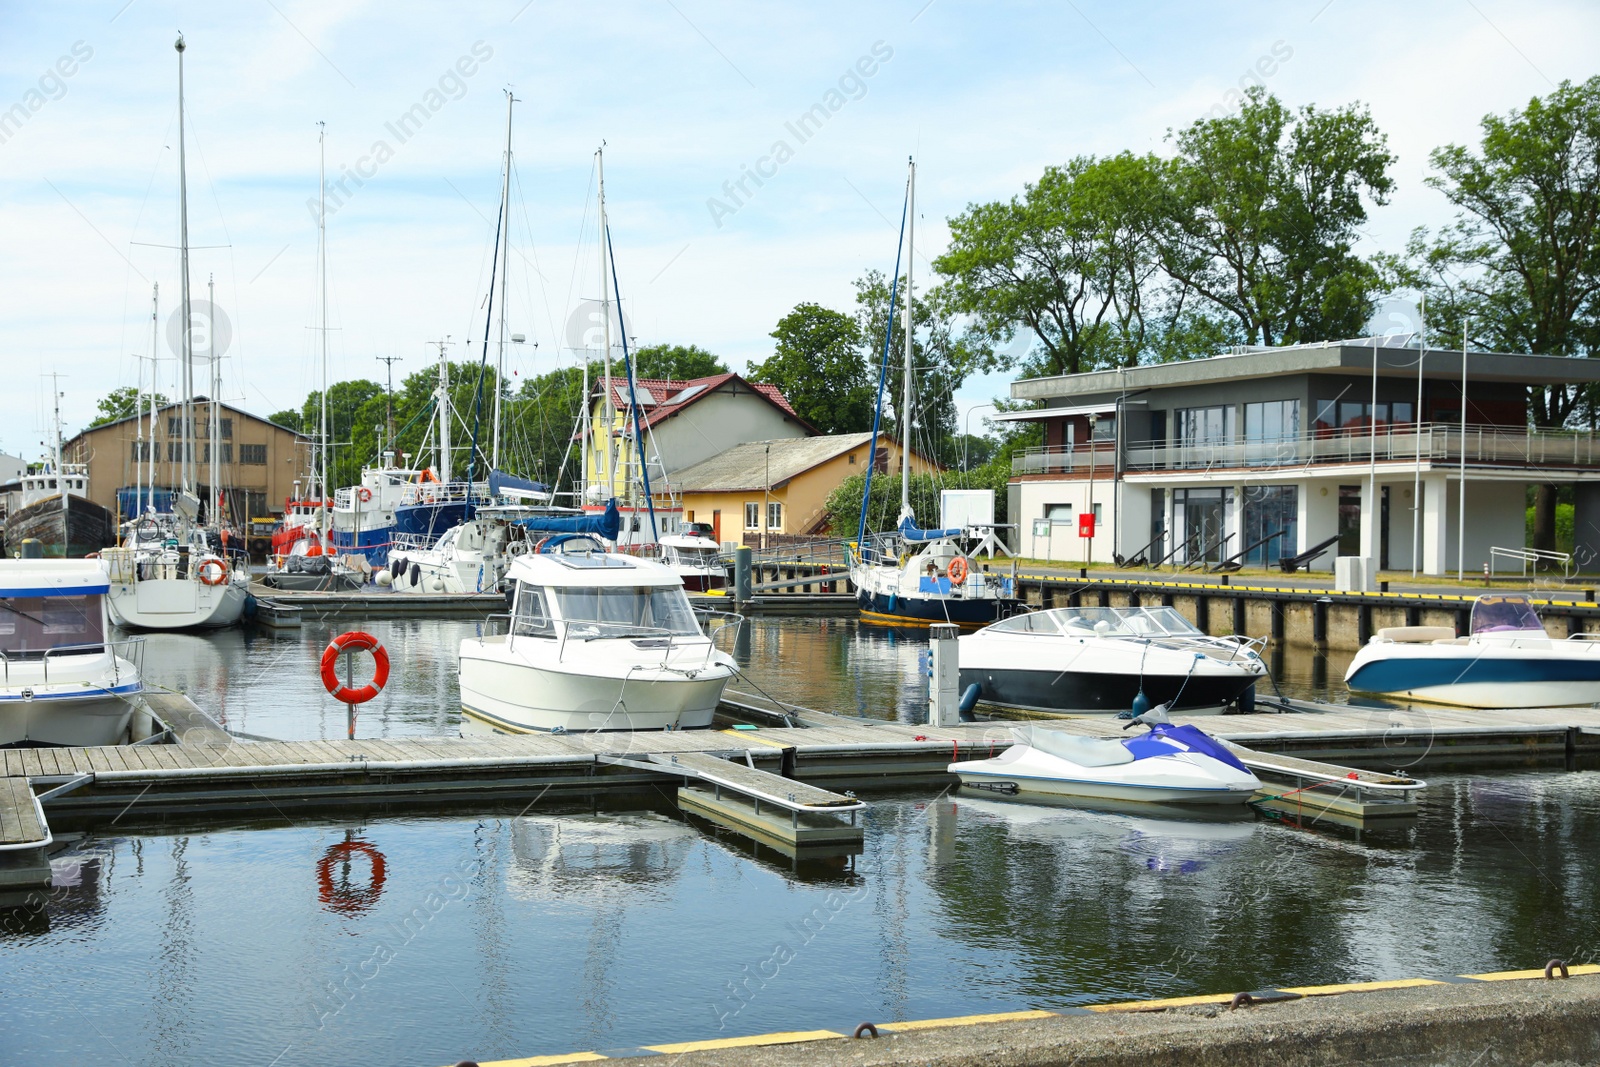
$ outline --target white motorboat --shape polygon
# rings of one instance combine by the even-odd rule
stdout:
[[[1478,596],[1472,608],[1469,635],[1459,638],[1452,627],[1423,626],[1382,628],[1358,651],[1344,675],[1349,690],[1473,708],[1523,708],[1600,704],[1600,634],[1575,634],[1564,640],[1553,639],[1545,630],[1528,598],[1514,593]]]
[[[460,594],[498,591],[504,588],[509,568],[516,559],[534,550],[545,536],[580,533],[613,539],[617,532],[617,511],[614,505],[601,516],[586,516],[576,509],[514,504],[479,504],[473,517],[449,529],[431,545],[418,544],[412,535],[398,535],[389,555],[388,575],[379,577],[379,583],[393,586],[397,591]]]
[[[1123,802],[1205,806],[1244,804],[1262,784],[1234,755],[1208,735],[1192,725],[1172,725],[1161,706],[1128,723],[1149,726],[1147,733],[1130,739],[1105,739],[1079,736],[1034,725],[1013,727],[1015,743],[1002,754],[988,759],[951,763],[948,770],[959,777],[963,786],[1006,795],[1032,794]]]
[[[679,533],[662,535],[659,540],[661,562],[678,574],[686,590],[700,592],[726,588],[729,571],[720,557],[720,546],[711,536],[711,525],[704,523],[684,523]]]
[[[134,706],[143,690],[140,671],[143,647],[142,639],[111,640],[105,601],[107,578],[95,560],[0,560],[0,744],[26,743],[77,746],[115,745],[125,739]]]
[[[732,657],[718,650],[699,622],[677,575],[656,561],[605,551],[599,541],[582,536],[548,538],[537,551],[514,559],[507,576],[515,591],[505,633],[465,639],[460,645],[459,680],[464,721],[502,733],[685,729],[710,726],[724,688],[736,670]]]
[[[1143,710],[1163,702],[1178,710],[1218,709],[1231,705],[1246,711],[1253,707],[1256,681],[1267,674],[1259,639],[1213,637],[1202,632],[1170,607],[1131,608],[1067,607],[1016,615],[959,638],[960,685],[964,693],[978,685],[978,700],[1006,707],[1061,713],[1100,714]]]

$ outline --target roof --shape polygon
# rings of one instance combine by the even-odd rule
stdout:
[[[306,435],[287,427],[222,401],[217,401],[218,408],[293,434],[298,438],[308,439]],[[135,416],[128,416],[81,430],[69,440],[74,441],[92,432],[98,432],[140,418],[148,418],[148,411]],[[180,401],[169,403],[157,409],[158,415],[181,409],[184,404]],[[207,396],[197,395],[190,399],[190,404],[203,404],[209,402]]]
[[[871,441],[872,433],[861,433],[747,442],[678,472],[672,476],[673,489],[679,493],[735,491],[781,487],[793,478]]]
[[[1011,386],[1012,399],[1031,400],[1104,396],[1149,389],[1305,374],[1371,374],[1375,359],[1379,377],[1417,379],[1419,364],[1426,379],[1460,381],[1462,369],[1462,351],[1386,346],[1379,337],[1360,340],[1250,349],[1224,355],[1126,368],[1017,380]],[[1467,356],[1467,373],[1471,381],[1531,385],[1600,382],[1600,360],[1540,355],[1470,351]]]
[[[619,588],[658,587],[681,588],[682,579],[675,571],[656,561],[623,553],[610,552],[590,554],[535,553],[517,556],[506,576],[530,585],[548,588]]]
[[[733,371],[721,374],[689,380],[643,378],[636,381],[640,404],[640,422],[646,426],[653,426],[676,415],[701,399],[716,392],[737,393],[740,387],[762,398],[812,433],[817,431],[798,416],[788,400],[777,386],[765,383],[751,383]],[[615,410],[626,411],[629,407],[629,383],[626,376],[610,378],[611,404]]]

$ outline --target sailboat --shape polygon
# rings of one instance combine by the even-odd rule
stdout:
[[[112,620],[122,628],[160,630],[215,628],[237,624],[247,603],[250,576],[245,568],[233,569],[216,539],[216,532],[199,525],[200,501],[193,491],[193,331],[191,315],[185,143],[183,116],[183,57],[185,42],[181,34],[174,46],[178,54],[181,301],[183,348],[183,376],[181,490],[170,523],[152,524],[151,535],[101,552],[101,563],[110,579],[106,602]],[[217,450],[212,449],[213,471],[208,512],[214,512],[218,483],[215,473]],[[215,397],[210,399],[215,419]]]
[[[921,529],[910,504],[910,475],[914,334],[912,272],[914,254],[915,162],[910,162],[903,228],[906,240],[904,347],[904,391],[898,415],[901,426],[901,506],[894,535],[867,537],[872,473],[876,463],[887,367],[894,320],[895,290],[891,294],[873,431],[872,454],[866,468],[858,538],[850,562],[850,575],[863,621],[915,625],[953,623],[968,627],[983,627],[1018,606],[1012,577],[992,576],[962,553],[961,541],[973,539],[964,528]],[[899,278],[899,256],[897,251],[895,288]]]

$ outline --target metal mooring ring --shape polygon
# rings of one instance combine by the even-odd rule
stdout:
[[[1241,1007],[1246,1007],[1251,1006],[1255,1003],[1255,999],[1248,992],[1241,992],[1235,994],[1230,1004],[1230,1010],[1236,1010]]]
[[[869,1022],[863,1022],[856,1027],[853,1033],[853,1038],[860,1039],[864,1032],[869,1033],[872,1038],[876,1039],[879,1035],[877,1027],[873,1024]]]
[[[1546,965],[1544,969],[1544,977],[1547,979],[1554,979],[1554,970],[1559,969],[1561,978],[1565,979],[1569,978],[1568,965],[1560,959],[1552,959]]]

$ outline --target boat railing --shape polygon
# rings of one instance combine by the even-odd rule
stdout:
[[[52,647],[39,653],[37,661],[41,664],[44,684],[50,684],[50,667],[52,659],[61,657],[111,654],[113,670],[113,686],[122,684],[123,661],[131,665],[134,681],[141,677],[144,646],[144,637],[133,637],[117,641],[104,641]],[[12,650],[11,654],[0,650],[0,671],[3,671],[4,685],[10,686],[9,670],[14,655],[19,662],[29,662],[33,657],[23,650]]]
[[[391,550],[414,551],[432,550],[439,538],[431,535],[406,532],[397,532],[391,535],[389,546]]]
[[[485,501],[489,499],[487,482],[452,481],[448,482],[416,482],[406,484],[398,505],[405,506],[461,502],[469,500]]]

